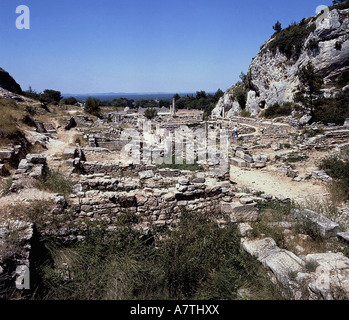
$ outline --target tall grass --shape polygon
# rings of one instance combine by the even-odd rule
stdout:
[[[145,299],[159,300],[170,299],[240,299],[237,291],[241,288],[249,288],[251,293],[250,298],[279,299],[281,296],[276,288],[268,279],[262,265],[241,249],[236,225],[230,223],[223,229],[203,214],[183,211],[180,223],[176,230],[163,235],[165,240],[150,243],[149,238],[144,239],[138,231],[132,228],[133,218],[129,216],[121,218],[116,232],[108,233],[103,226],[89,225],[84,232],[85,240],[70,246],[62,247],[51,247],[51,253],[54,258],[54,264],[45,266],[42,271],[46,293],[45,298],[65,300],[70,299],[91,300],[114,299],[118,300]]]
[[[55,170],[47,172],[47,174],[37,180],[36,185],[37,188],[41,190],[47,190],[52,192],[61,194],[65,195],[69,195],[72,191],[72,189],[73,183],[71,179],[62,172],[58,170]]]

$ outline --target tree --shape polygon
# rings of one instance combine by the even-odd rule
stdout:
[[[299,79],[301,83],[300,89],[296,95],[296,100],[304,103],[308,107],[310,107],[313,116],[314,110],[314,100],[319,98],[323,95],[321,89],[323,85],[323,79],[321,75],[316,72],[314,67],[310,61],[306,66],[300,67],[297,73]]]
[[[156,109],[152,108],[148,108],[150,109],[146,109],[144,113],[144,116],[148,119],[150,120],[155,118],[158,115]]]
[[[59,91],[48,89],[47,89],[42,93],[40,98],[41,102],[49,104],[57,104],[63,97],[61,96],[61,92]]]
[[[36,100],[40,100],[40,95],[42,94],[35,92],[37,91],[33,90],[31,86],[29,86],[28,90],[24,92],[24,95],[29,98]]]
[[[244,85],[242,85],[235,88],[233,93],[234,95],[234,97],[239,104],[242,109],[244,109],[246,108],[247,98],[247,92]]]
[[[218,101],[224,94],[224,92],[220,89],[218,89],[214,95],[215,100],[218,102]]]
[[[181,98],[179,94],[177,92],[173,97],[175,100],[176,101],[180,99]]]
[[[74,105],[79,102],[78,101],[75,97],[68,97],[70,98],[66,98],[62,101],[67,105]]]
[[[204,91],[197,91],[196,94],[196,99],[206,98],[207,96],[206,92]]]
[[[84,111],[87,113],[98,116],[100,112],[100,102],[98,99],[89,97],[86,101],[85,104]]]
[[[275,25],[271,28],[275,29],[273,30],[278,33],[279,32],[282,30],[282,26],[280,22],[278,20]]]

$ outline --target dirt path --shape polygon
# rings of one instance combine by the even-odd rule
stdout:
[[[251,188],[263,191],[267,194],[272,194],[273,196],[282,195],[288,197],[297,202],[302,203],[306,202],[306,199],[313,198],[317,198],[322,199],[327,196],[327,192],[324,186],[316,185],[311,182],[304,182],[306,181],[299,182],[293,181],[292,178],[279,176],[268,172],[256,170],[250,171],[241,169],[231,165],[230,172],[230,179],[237,184],[237,188]]]
[[[74,136],[78,134],[78,132],[74,129],[72,129],[68,131],[62,129],[58,129],[58,131],[56,135],[57,139],[51,138],[47,144],[47,150],[45,150],[42,154],[46,156],[49,163],[56,155],[59,155],[63,153],[66,148],[73,145]]]

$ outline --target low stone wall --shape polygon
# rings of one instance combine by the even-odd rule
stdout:
[[[155,174],[157,173],[163,177],[178,177],[189,174],[191,171],[183,171],[172,169],[159,169],[154,165],[134,164],[126,165],[122,165],[110,163],[92,162],[83,162],[83,160],[80,164],[82,169],[84,173],[88,175],[95,174],[103,174],[108,175],[112,174],[118,176],[137,176],[141,172],[152,170]]]

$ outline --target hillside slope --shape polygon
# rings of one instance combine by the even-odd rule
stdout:
[[[316,71],[322,75],[325,85],[324,91],[329,96],[335,92],[334,84],[341,75],[349,70],[349,8],[344,8],[333,6],[324,20],[321,15],[302,20],[299,24],[292,25],[278,33],[274,34],[262,47],[258,55],[253,59],[246,76],[248,83],[248,90],[245,90],[245,105],[241,106],[236,95],[236,88],[240,88],[243,82],[239,82],[226,91],[224,95],[219,101],[212,113],[215,117],[239,115],[244,108],[253,116],[259,115],[261,111],[276,103],[281,104],[286,101],[293,102],[295,94],[300,83],[297,74],[299,68],[306,65],[310,62],[315,66]]]
[[[13,78],[8,72],[1,68],[0,69],[0,87],[9,91],[17,94],[21,94],[22,92],[22,90],[20,86]]]

